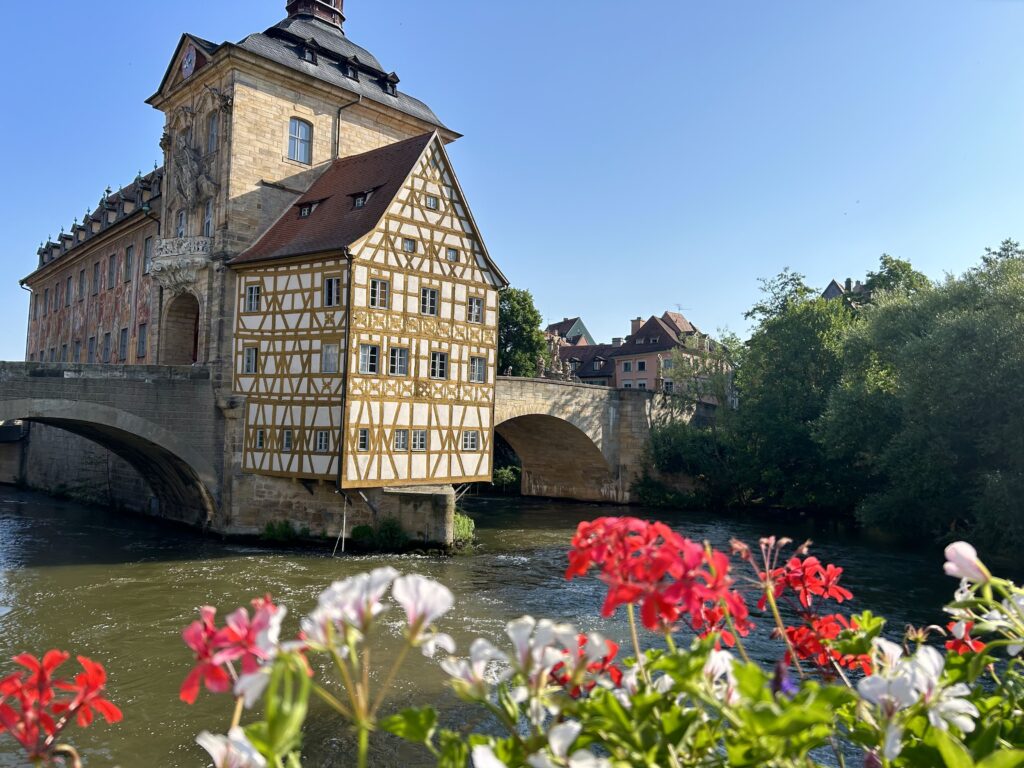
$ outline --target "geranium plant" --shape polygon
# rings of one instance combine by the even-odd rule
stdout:
[[[909,628],[900,637],[883,637],[885,622],[866,611],[849,616],[835,609],[854,596],[842,584],[842,569],[819,561],[805,546],[768,537],[755,549],[735,541],[729,554],[686,538],[665,525],[631,518],[604,518],[581,524],[570,546],[567,579],[596,573],[608,589],[601,611],[607,618],[623,607],[629,619],[631,655],[598,633],[582,634],[570,625],[525,616],[509,623],[505,648],[480,637],[469,646],[468,656],[455,656],[452,639],[434,628],[452,606],[452,593],[435,581],[385,568],[335,583],[323,593],[293,642],[279,640],[284,610],[265,597],[254,603],[254,618],[240,608],[219,628],[211,607],[183,635],[197,662],[182,688],[182,698],[191,702],[202,685],[214,693],[233,690],[237,702],[228,735],[198,737],[219,767],[301,766],[301,731],[310,695],[319,697],[357,732],[357,765],[367,765],[370,734],[385,730],[424,747],[442,767],[618,768],[623,766],[794,766],[837,765],[1005,768],[1024,765],[1024,674],[1024,592],[1010,581],[993,577],[970,546],[961,542],[947,547],[945,572],[960,579],[947,627]],[[485,731],[442,729],[437,712],[429,707],[382,715],[388,689],[409,651],[418,647],[428,659],[445,650],[439,666],[455,694],[489,715]],[[390,601],[405,612],[404,647],[372,687],[370,638]],[[778,653],[763,666],[750,658],[746,639],[758,632],[777,642]],[[315,679],[313,657],[326,658],[337,679]],[[242,727],[243,712],[263,699],[260,718]]]

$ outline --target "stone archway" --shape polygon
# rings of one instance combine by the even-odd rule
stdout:
[[[616,476],[602,452],[587,434],[566,420],[551,415],[531,414],[511,418],[496,425],[495,430],[514,450],[522,463],[522,491],[524,495],[574,499],[588,501],[617,501],[622,497]]]
[[[25,398],[0,402],[0,420],[21,420],[61,429],[89,440],[105,448],[129,463],[149,485],[160,504],[159,516],[201,526],[214,522],[218,505],[213,490],[217,488],[217,477],[214,469],[200,451],[179,435],[148,420],[119,409],[100,404],[78,401]]]
[[[200,334],[200,304],[193,294],[186,292],[172,298],[165,311],[160,336],[160,365],[192,365],[200,360],[199,348]]]

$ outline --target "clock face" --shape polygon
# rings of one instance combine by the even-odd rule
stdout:
[[[194,45],[189,45],[182,61],[182,73],[183,77],[187,78],[191,76],[195,69],[197,53]]]

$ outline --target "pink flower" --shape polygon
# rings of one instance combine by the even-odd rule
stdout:
[[[217,633],[212,642],[219,648],[212,658],[215,664],[221,665],[241,658],[242,674],[252,674],[264,663],[274,657],[277,653],[281,624],[287,612],[286,608],[274,605],[269,595],[265,598],[258,598],[252,602],[254,613],[251,622],[246,608],[239,608],[226,618],[226,628]]]
[[[944,565],[944,571],[947,575],[976,582],[984,582],[989,580],[990,575],[978,558],[975,548],[966,542],[960,541],[948,545],[945,550],[946,561]]]
[[[181,634],[187,646],[195,652],[196,665],[183,682],[179,693],[181,700],[189,704],[194,704],[202,684],[212,693],[223,693],[231,689],[231,680],[227,671],[214,660],[216,649],[215,642],[218,632],[214,624],[216,609],[210,606],[205,606],[200,609],[200,620],[193,622]]]

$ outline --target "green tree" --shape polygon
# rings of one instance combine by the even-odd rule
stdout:
[[[1024,274],[1024,260],[1015,243],[1008,241],[997,251],[988,248],[980,266],[931,290],[912,296],[889,295],[864,315],[864,324],[849,336],[847,366],[817,429],[817,437],[831,457],[849,468],[851,496],[860,497],[856,512],[862,521],[905,534],[909,538],[942,538],[968,531],[975,542],[1004,548],[1024,543],[1024,405]]]
[[[792,507],[837,507],[845,504],[827,455],[814,437],[814,428],[843,372],[843,340],[849,327],[856,321],[856,315],[844,303],[809,297],[815,293],[804,284],[802,278],[787,270],[773,280],[763,281],[766,297],[749,314],[761,320],[748,342],[742,366],[735,372],[739,408],[736,415],[736,438],[747,473],[746,482],[753,496],[765,502]]]
[[[538,358],[543,358],[549,362],[549,356],[541,328],[542,316],[535,306],[532,295],[528,290],[508,287],[499,291],[498,371],[503,376],[510,371],[513,376],[531,377],[536,375]]]
[[[881,254],[878,272],[869,272],[865,284],[866,290],[872,294],[876,294],[881,291],[906,295],[911,295],[934,287],[931,280],[924,274],[914,270],[910,262],[892,257],[888,254]]]

